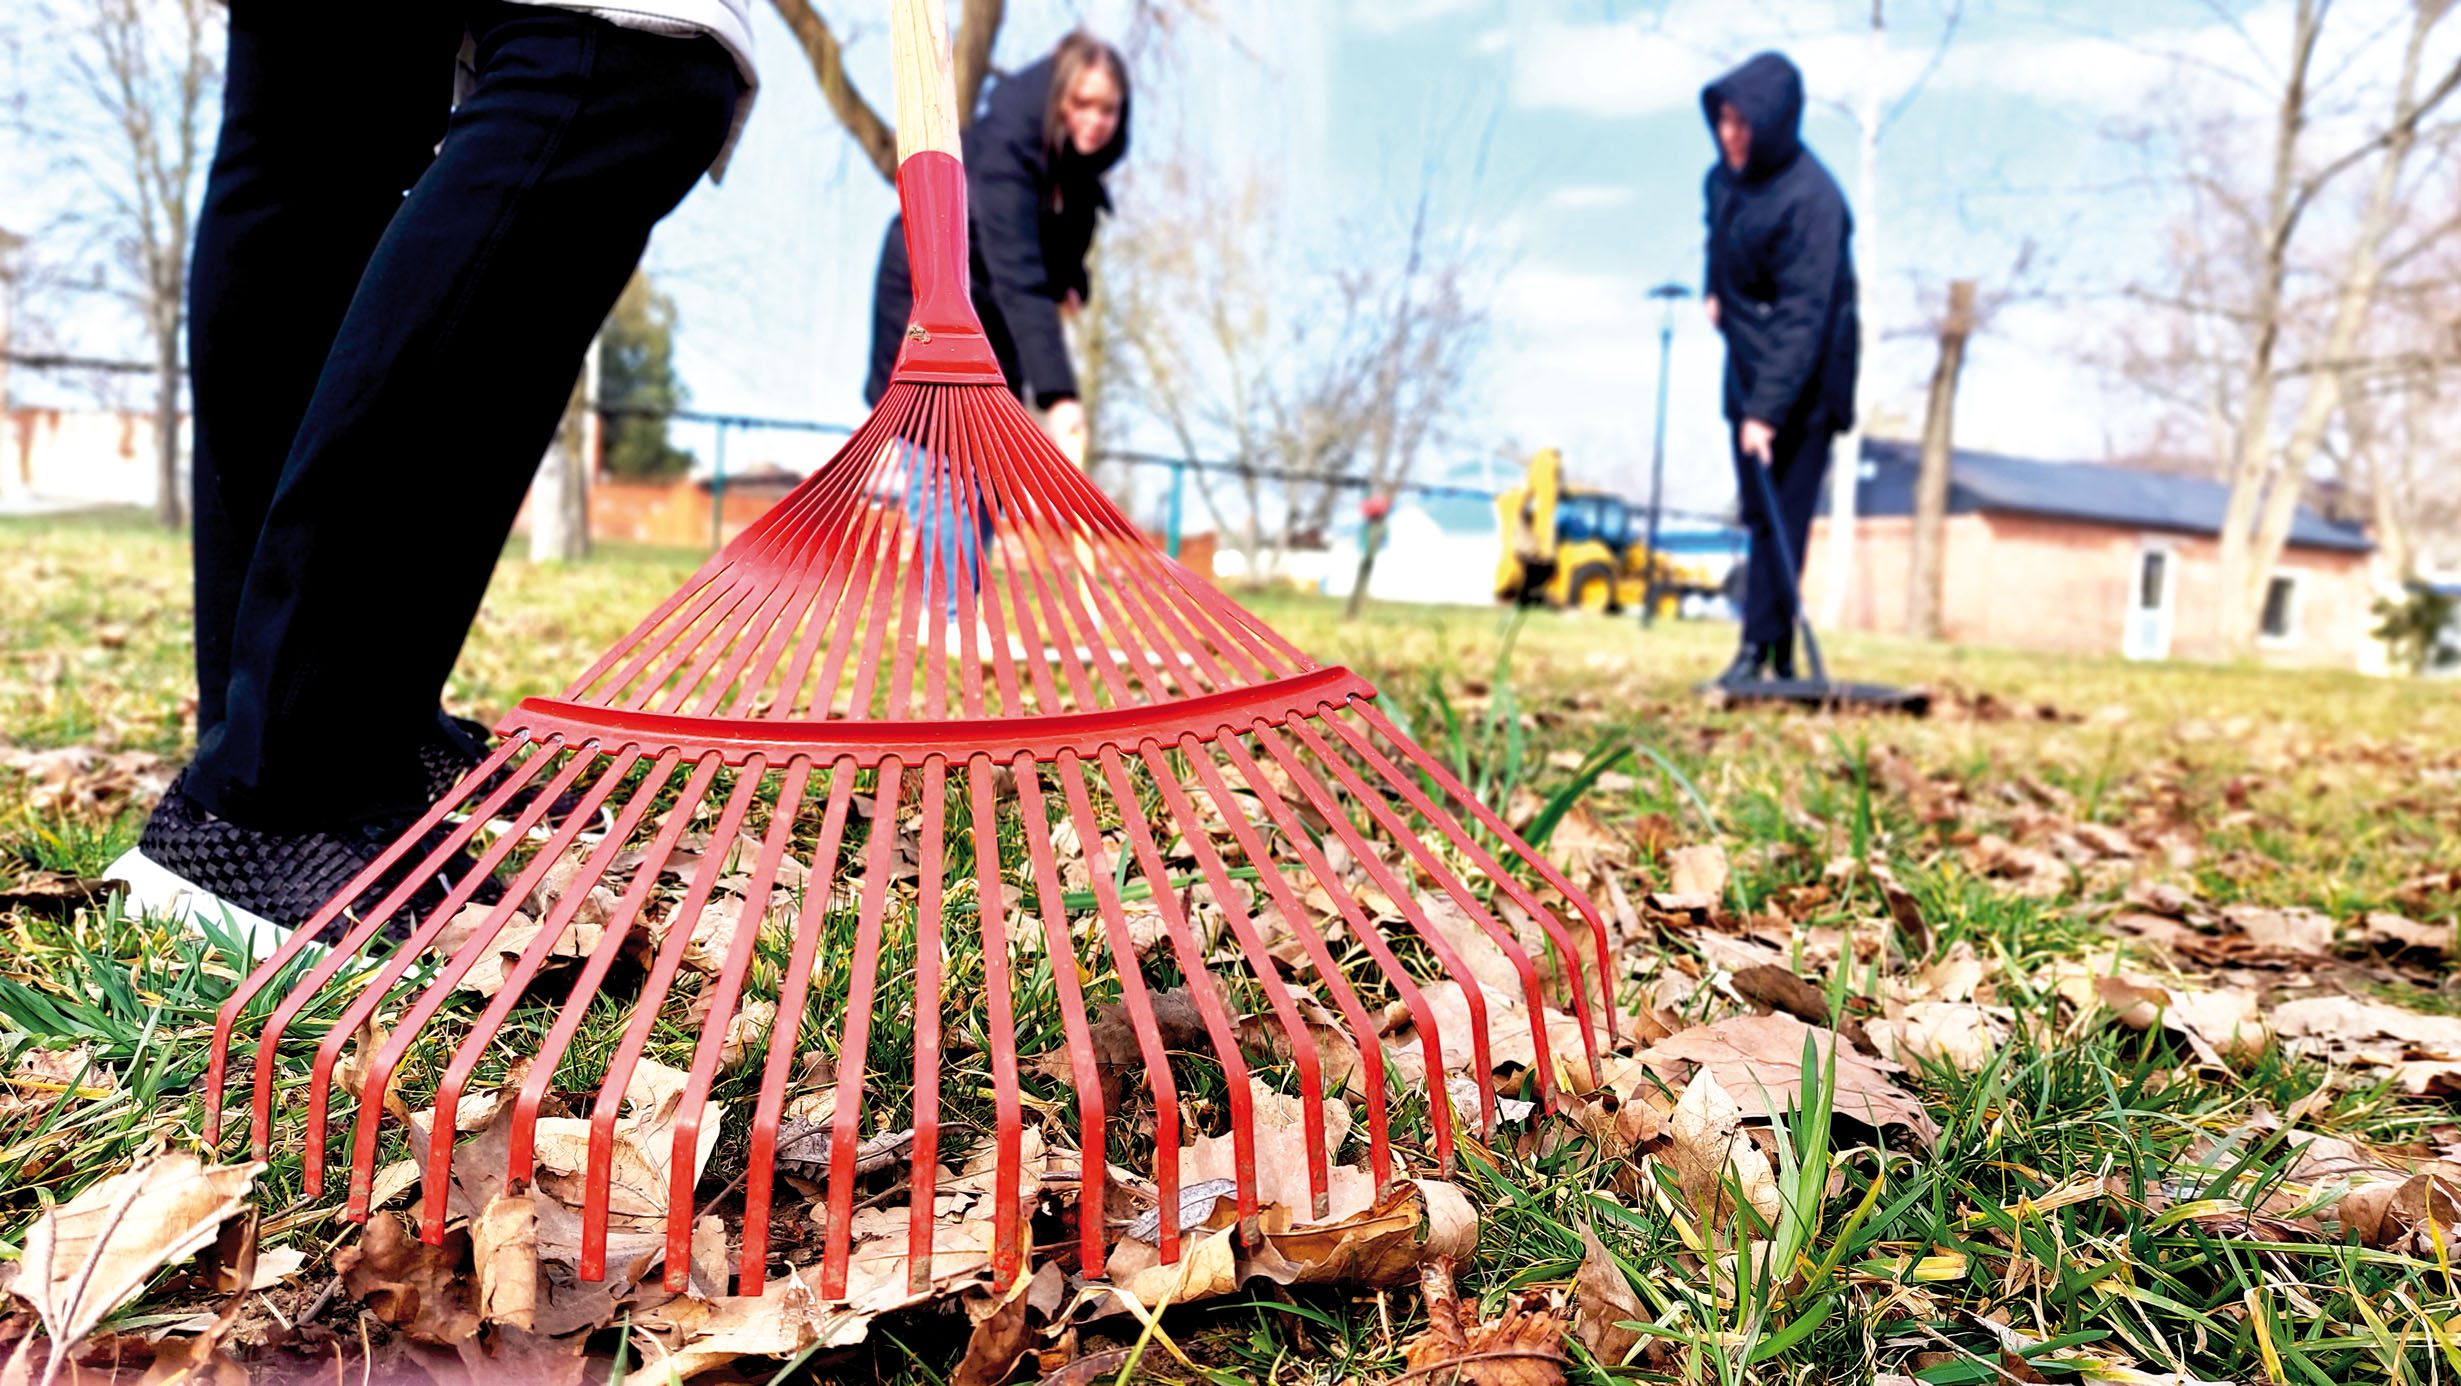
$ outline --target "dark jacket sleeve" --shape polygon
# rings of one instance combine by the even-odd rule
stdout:
[[[1713,300],[1717,292],[1717,254],[1716,237],[1718,214],[1718,192],[1715,166],[1703,179],[1704,232],[1703,247],[1704,265],[1700,291],[1704,301]]]
[[[1034,168],[1009,145],[984,162],[969,186],[973,221],[995,301],[1016,346],[1020,364],[1039,405],[1078,394],[1061,327],[1058,302],[1066,288],[1051,284],[1041,237],[1040,202]]]
[[[1789,208],[1775,246],[1774,301],[1765,339],[1767,349],[1757,363],[1742,415],[1782,428],[1804,405],[1803,392],[1820,367],[1845,246],[1845,211],[1842,198],[1824,185]]]

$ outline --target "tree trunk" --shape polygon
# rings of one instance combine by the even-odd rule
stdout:
[[[533,562],[579,561],[589,555],[587,480],[589,465],[588,395],[584,386],[577,384],[570,398],[564,419],[555,439],[542,458],[529,501],[530,557]]]
[[[1974,327],[1975,283],[1959,279],[1950,283],[1947,312],[1940,327],[1939,354],[1930,384],[1922,438],[1912,538],[1907,622],[1909,632],[1928,641],[1943,638],[1942,610],[1944,529],[1951,474],[1955,398],[1968,339]]]
[[[1355,621],[1363,611],[1376,560],[1386,534],[1393,497],[1389,495],[1380,495],[1385,507],[1362,526],[1360,555],[1353,584],[1346,601],[1342,618],[1346,622]]]
[[[2237,658],[2253,650],[2257,611],[2250,611],[2246,594],[2254,585],[2253,528],[2274,457],[2270,425],[2277,384],[2276,352],[2281,336],[2282,300],[2294,214],[2292,196],[2298,143],[2305,124],[2306,81],[2321,29],[2316,0],[2296,0],[2291,59],[2278,109],[2262,258],[2256,277],[2256,300],[2250,313],[2253,335],[2235,447],[2228,474],[2229,489],[2217,547],[2218,595],[2214,615],[2215,643],[2221,653]]]
[[[178,310],[175,305],[166,313],[159,303],[154,314],[157,352],[157,394],[154,420],[157,449],[157,498],[154,518],[166,529],[177,530],[184,526],[186,510],[180,485],[179,411],[181,379]],[[167,326],[162,320],[166,315],[171,319]]]

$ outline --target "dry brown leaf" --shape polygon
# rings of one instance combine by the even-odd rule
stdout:
[[[504,988],[517,961],[530,948],[544,928],[535,916],[517,911],[510,915],[463,975],[455,989],[493,998]],[[431,946],[431,954],[440,959],[454,957],[473,940],[497,907],[476,903],[465,907],[438,935]],[[578,917],[569,922],[545,956],[547,960],[584,958],[597,947],[604,934],[602,913],[599,921],[582,922]]]
[[[2355,932],[2360,941],[2389,953],[2406,949],[2447,956],[2454,952],[2455,928],[2450,922],[2439,924],[2421,923],[2391,912],[2375,911],[2367,914],[2360,920]]]
[[[1706,895],[1714,900],[1724,892],[1730,875],[1730,868],[1725,849],[1715,843],[1672,848],[1667,853],[1668,893],[1684,896]]]
[[[2202,990],[2164,984],[2131,973],[2093,977],[2093,995],[2131,1028],[2145,1029],[2159,1020],[2166,1028],[2180,1035],[2203,1062],[2220,1067],[2243,1065],[2261,1055],[2270,1044],[2270,1033],[2259,1011],[2254,993],[2241,989]]]
[[[1032,1343],[1029,1295],[1038,1278],[1020,1275],[1007,1293],[976,1319],[963,1357],[949,1376],[949,1386],[996,1386],[1008,1380]]]
[[[2064,893],[2071,883],[2071,871],[2068,865],[2053,853],[2036,848],[2017,845],[1996,834],[1984,833],[1967,852],[1968,862],[1978,874],[2012,879],[2017,894],[2031,898],[2053,898]]]
[[[1928,1144],[1937,1131],[1920,1102],[1895,1084],[1890,1075],[1900,1067],[1836,1045],[1834,1031],[1809,1026],[1783,1013],[1738,1017],[1678,1032],[1642,1051],[1637,1057],[1672,1083],[1688,1082],[1691,1067],[1711,1071],[1747,1117],[1765,1118],[1800,1101],[1805,1038],[1817,1045],[1818,1062],[1826,1066],[1835,1050],[1835,1112],[1872,1126],[1900,1125]]]
[[[1766,1155],[1742,1132],[1743,1111],[1706,1068],[1693,1077],[1667,1122],[1667,1148],[1655,1156],[1673,1172],[1684,1199],[1683,1213],[1704,1239],[1724,1239],[1740,1206],[1749,1206],[1765,1225],[1772,1225],[1782,1209],[1781,1195]]]
[[[667,1211],[673,1164],[673,1134],[688,1074],[644,1058],[637,1063],[624,1093],[624,1110],[613,1126],[610,1209],[614,1214],[662,1223]],[[536,1122],[535,1155],[539,1168],[538,1185],[571,1208],[585,1202],[591,1122],[584,1118],[542,1118]],[[714,1149],[719,1133],[723,1104],[712,1102],[703,1107],[693,1167],[695,1180]]]
[[[2335,933],[2332,917],[2306,908],[2280,908],[2240,904],[2225,907],[2221,913],[2225,924],[2238,930],[2260,947],[2290,955],[2321,958],[2330,954]]]
[[[1420,1278],[1430,1326],[1404,1345],[1406,1371],[1394,1381],[1442,1382],[1452,1386],[1563,1386],[1569,1361],[1563,1345],[1567,1327],[1561,1315],[1530,1297],[1513,1301],[1493,1320],[1467,1322],[1454,1283],[1451,1257],[1436,1257],[1421,1268]]]
[[[728,1023],[721,1038],[718,1058],[721,1068],[731,1069],[739,1065],[760,1041],[769,1034],[777,1013],[775,1001],[757,998],[743,1003]]]
[[[2009,1022],[2001,1015],[1969,1002],[1922,1001],[1890,1008],[1889,1016],[1868,1022],[1865,1028],[1877,1053],[1909,1065],[1922,1061],[1945,1060],[1960,1072],[1973,1073],[1985,1066],[2009,1034]]]
[[[262,1164],[206,1166],[192,1153],[174,1151],[92,1185],[68,1203],[47,1208],[26,1231],[22,1254],[10,1271],[6,1289],[33,1309],[57,1352],[77,1345],[109,1314],[135,1297],[158,1268],[189,1257],[213,1241],[223,1222],[241,1211]]]
[[[336,1253],[333,1263],[348,1290],[382,1320],[416,1341],[449,1347],[470,1341],[482,1323],[466,1299],[466,1276],[462,1266],[470,1242],[461,1230],[448,1230],[442,1246],[429,1246],[409,1233],[396,1215],[372,1215],[358,1243]]]
[[[470,1229],[478,1292],[477,1312],[483,1320],[529,1330],[534,1326],[539,1274],[537,1219],[530,1195],[501,1195],[491,1201]]]
[[[1645,1322],[1651,1319],[1621,1268],[1591,1228],[1582,1227],[1585,1256],[1576,1279],[1577,1306],[1575,1332],[1594,1359],[1610,1367],[1621,1364],[1643,1335],[1639,1331],[1621,1326],[1627,1322]]]

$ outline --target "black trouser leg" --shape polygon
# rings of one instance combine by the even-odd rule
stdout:
[[[1740,451],[1739,431],[1730,431],[1742,518],[1750,538],[1742,638],[1749,644],[1772,645],[1791,638],[1797,617],[1793,594],[1801,575],[1784,573],[1777,545],[1770,541],[1760,482],[1744,469],[1762,465]],[[1778,433],[1774,443],[1769,478],[1776,493],[1784,535],[1797,564],[1801,563],[1828,464],[1833,435],[1823,423],[1815,420],[1810,427]]]
[[[417,753],[527,485],[562,413],[584,349],[639,259],[650,230],[705,171],[729,127],[741,77],[716,41],[646,35],[568,11],[489,2],[468,9],[478,54],[476,88],[453,116],[442,148],[385,229],[340,326],[273,495],[237,607],[225,720],[203,739],[187,787],[209,810],[250,827],[294,831],[424,807]]]
[[[459,7],[430,4],[326,5],[238,0],[230,13],[222,121],[197,225],[189,291],[189,353],[192,370],[195,641],[200,735],[222,723],[239,598],[272,497],[331,345],[374,247],[443,135],[450,110],[453,56],[465,28]]]

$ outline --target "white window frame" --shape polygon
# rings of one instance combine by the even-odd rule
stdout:
[[[2267,634],[2263,628],[2264,605],[2259,608],[2258,645],[2263,648],[2280,649],[2294,648],[2302,643],[2305,587],[2305,574],[2293,569],[2277,569],[2268,575],[2266,592],[2268,599],[2274,582],[2288,582],[2289,591],[2286,603],[2286,631],[2279,635]]]

